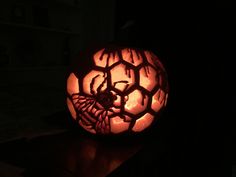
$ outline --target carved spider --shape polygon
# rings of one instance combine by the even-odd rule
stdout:
[[[120,110],[120,106],[115,105],[114,102],[117,98],[117,95],[108,88],[107,87],[104,91],[102,89],[107,81],[107,77],[103,76],[105,78],[104,79],[101,84],[97,87],[96,92],[94,89],[94,85],[99,75],[96,75],[96,76],[92,78],[90,85],[90,91],[91,95],[84,93],[74,93],[71,97],[76,111],[79,116],[80,120],[77,120],[81,126],[89,130],[90,132],[95,133],[100,133],[105,134],[110,132],[109,117],[111,115],[114,113],[114,110]],[[121,81],[119,82],[123,82],[125,81]]]

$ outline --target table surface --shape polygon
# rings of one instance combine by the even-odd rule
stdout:
[[[65,128],[66,124],[64,120],[58,120],[60,117],[65,118],[66,114],[61,113],[56,116],[51,116],[51,120],[48,121],[48,125],[58,123],[64,126],[65,131],[56,133],[37,136],[27,137],[12,141],[0,143],[0,176],[3,177],[82,177],[102,177],[106,176],[113,177],[145,177],[156,176],[160,177],[167,176],[194,176],[198,177],[205,173],[208,176],[224,176],[224,155],[221,151],[223,147],[222,137],[213,135],[209,129],[201,129],[201,131],[190,121],[182,122],[184,121],[174,122],[170,115],[166,114],[151,131],[137,136],[104,137],[94,136],[87,133],[81,129],[75,127]]]
[[[23,170],[22,176],[34,177],[41,176],[48,177],[46,176],[68,177],[72,176],[95,177],[103,177],[108,175],[123,163],[129,159],[141,149],[142,149],[143,145],[140,141],[115,138],[109,140],[105,138],[92,136],[78,130],[69,130],[58,134],[37,137],[30,139],[21,139],[1,144],[0,149],[0,162],[13,165],[18,168],[24,169]]]

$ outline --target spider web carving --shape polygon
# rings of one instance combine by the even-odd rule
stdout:
[[[158,59],[153,53],[149,52],[148,59],[146,54],[143,50],[131,49],[127,49],[130,54],[128,61],[123,58],[122,49],[115,50],[109,49],[104,49],[101,54],[98,60],[106,60],[104,67],[95,64],[92,69],[104,74],[96,74],[90,81],[89,86],[89,94],[82,87],[84,80],[81,78],[79,83],[80,87],[79,93],[74,93],[69,96],[77,113],[76,121],[83,127],[93,133],[106,134],[112,133],[110,119],[111,119],[117,116],[121,118],[124,122],[128,122],[129,126],[127,131],[131,131],[138,119],[148,113],[152,115],[157,115],[156,111],[152,109],[153,96],[155,93],[160,105],[166,105],[168,93],[168,87],[167,76],[163,66]],[[131,97],[134,92],[139,92],[141,95],[141,100],[138,104],[143,105],[145,109],[136,113],[128,110],[125,106],[131,99]],[[128,78],[131,78],[133,72],[135,81],[133,83],[126,80],[112,81],[112,71],[118,66],[124,66],[125,74]],[[155,70],[156,74],[154,79],[156,83],[150,91],[140,84],[140,72],[143,68],[145,77],[150,78],[151,70]],[[95,84],[99,76],[103,78],[96,89]],[[121,90],[116,86],[120,84],[123,85],[125,89]],[[138,64],[134,65],[137,60],[143,60]],[[114,104],[119,97],[119,104]],[[118,61],[112,63],[115,59]]]

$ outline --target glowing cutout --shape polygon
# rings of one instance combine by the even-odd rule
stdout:
[[[102,86],[100,92],[105,90],[107,86],[106,75],[106,74],[100,71],[93,70],[91,71],[84,77],[83,84],[83,88],[84,92],[90,95],[96,94],[97,93],[100,86]],[[92,89],[91,87],[92,85]]]
[[[71,73],[68,78],[67,81],[67,92],[71,95],[74,93],[79,93],[79,86],[78,82],[79,82],[78,78],[76,77],[74,73]]]
[[[145,129],[150,126],[154,119],[154,116],[149,113],[146,113],[145,115],[138,119],[137,119],[135,124],[133,128],[131,129],[135,132],[140,132],[144,130]]]
[[[71,73],[68,78],[67,81],[67,92],[70,96],[71,95],[74,93],[79,93],[79,86],[78,82],[79,82],[77,77],[76,77],[74,73]],[[73,104],[69,98],[66,99],[69,110],[70,111],[73,118],[74,119],[76,119],[77,115],[77,114],[74,108]]]
[[[160,89],[153,95],[152,100],[151,108],[156,112],[158,112],[163,106],[167,100],[167,97],[166,100],[164,100],[165,98],[166,93]]]
[[[121,105],[121,99],[120,95],[116,94],[114,91],[110,91],[114,94],[112,95],[116,95],[116,98],[113,103],[115,105],[113,106],[120,107]]]
[[[128,99],[126,103],[125,104],[125,111],[126,111],[133,114],[137,114],[145,110],[147,106],[148,101],[148,97],[144,94],[142,94],[140,90],[135,90],[128,95]]]
[[[153,91],[151,90],[158,84],[157,81],[156,76],[156,72],[152,67],[148,66],[145,66],[141,68],[139,72],[140,74],[140,86],[141,86],[149,91]]]
[[[125,61],[130,63],[135,66],[137,66],[142,63],[143,60],[139,52],[134,51],[136,50],[128,49],[123,49],[122,52],[122,56]]]
[[[116,88],[121,91],[127,90],[129,88],[134,84],[135,80],[134,71],[131,69],[125,68],[127,67],[123,64],[120,64],[111,69],[111,79],[112,85]]]
[[[117,134],[125,131],[128,130],[130,123],[128,122],[124,122],[124,121],[121,117],[117,116],[112,118],[111,117],[110,122],[111,132]]]
[[[110,57],[109,54],[105,53],[107,54],[103,54],[103,53],[105,49],[103,49],[99,51],[94,55],[93,59],[95,64],[95,65],[101,67],[105,68],[106,66],[110,66],[117,62],[118,60],[119,62],[119,58],[117,52],[113,55],[114,54],[110,54]]]
[[[88,72],[85,76],[83,72],[80,74],[80,69],[78,68],[78,73],[71,73],[67,80],[67,91],[68,95],[67,102],[68,108],[74,120],[83,128],[87,131],[94,134],[116,134],[128,132],[129,133],[131,129],[135,132],[141,132],[152,124],[154,117],[154,112],[158,112],[166,105],[168,94],[168,83],[164,68],[156,56],[152,52],[130,48],[103,48],[92,56],[91,58],[94,62],[92,66],[84,66]],[[158,88],[160,89],[155,94],[152,92]],[[77,78],[77,75],[81,75],[85,77]]]

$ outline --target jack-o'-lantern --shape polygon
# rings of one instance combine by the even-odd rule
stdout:
[[[149,51],[140,49],[128,48],[120,48],[104,48],[96,52],[89,58],[85,58],[81,60],[92,60],[92,66],[90,66],[87,72],[82,77],[74,72],[71,72],[67,80],[67,104],[70,112],[74,120],[82,127],[89,132],[95,134],[117,134],[129,132],[141,132],[151,126],[158,117],[158,113],[166,106],[168,95],[168,84],[166,72],[162,64],[156,55]],[[81,70],[84,66],[78,66],[77,70]]]

